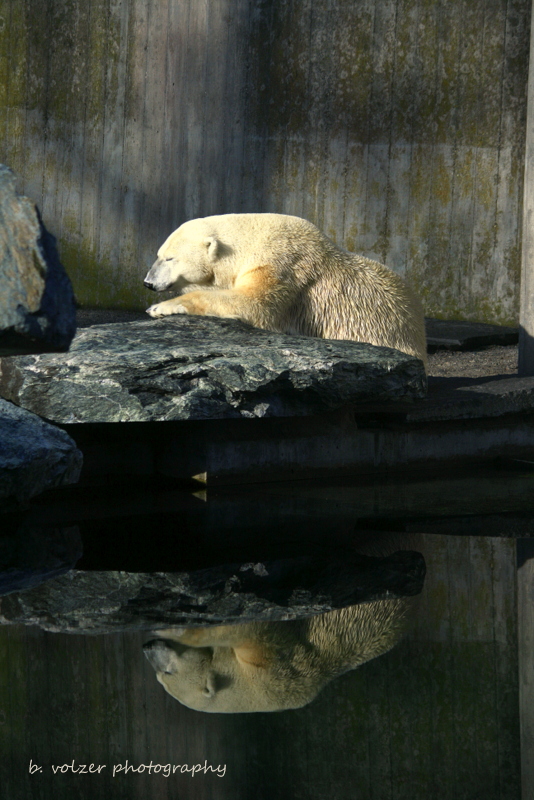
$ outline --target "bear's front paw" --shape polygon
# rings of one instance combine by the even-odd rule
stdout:
[[[163,313],[160,313],[159,310],[161,304],[155,304],[147,309],[146,308],[146,313],[150,316],[154,318],[156,318],[160,316],[163,316]]]
[[[165,302],[162,303],[154,304],[145,311],[153,318],[159,318],[167,315],[188,313],[184,305],[180,304],[173,305],[169,305]]]

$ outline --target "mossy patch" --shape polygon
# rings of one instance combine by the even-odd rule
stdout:
[[[86,244],[78,245],[64,238],[59,241],[59,250],[61,261],[71,279],[77,301],[82,306],[98,308],[112,308],[128,310],[145,310],[153,301],[153,295],[146,290],[143,286],[142,278],[135,284],[125,275],[122,280],[112,277],[118,275],[118,265],[105,257],[97,256],[92,248]]]

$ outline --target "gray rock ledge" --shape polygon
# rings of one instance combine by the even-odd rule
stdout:
[[[0,502],[13,498],[19,502],[23,502],[47,489],[77,482],[82,466],[82,455],[71,438],[62,430],[45,422],[37,416],[0,399]]]
[[[176,316],[171,318],[94,326],[81,330],[73,340],[69,353],[61,356],[51,354],[1,359],[0,365],[0,395],[58,424],[299,416],[316,414],[350,404],[373,401],[410,400],[423,397],[426,391],[426,379],[422,362],[397,350],[352,342],[283,335],[257,329],[235,320],[195,316]]]
[[[454,320],[444,320],[432,318],[425,318],[425,324],[428,350],[431,354],[437,350],[467,351],[492,346],[509,346],[517,344],[519,333],[518,328],[494,325],[477,322]]]

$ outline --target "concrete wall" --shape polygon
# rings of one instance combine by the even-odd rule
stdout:
[[[531,0],[189,0],[0,0],[0,158],[21,175],[21,187],[41,205],[46,223],[60,239],[61,253],[83,305],[143,308],[154,300],[142,286],[142,278],[162,240],[186,218],[233,211],[278,211],[308,217],[344,246],[379,259],[410,278],[425,299],[427,315],[516,323],[519,302],[520,226]]]

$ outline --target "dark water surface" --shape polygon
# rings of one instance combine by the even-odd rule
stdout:
[[[529,742],[534,714],[532,703],[534,596],[534,549],[529,539],[534,513],[534,472],[530,464],[510,462],[451,475],[415,477],[405,481],[370,480],[343,484],[275,484],[206,493],[179,492],[170,485],[60,492],[36,500],[24,514],[4,515],[4,533],[76,526],[84,549],[76,569],[154,572],[201,568],[235,558],[256,560],[302,554],[326,545],[347,546],[357,537],[366,541],[388,535],[423,553],[427,569],[424,588],[411,615],[410,631],[392,650],[329,683],[312,703],[298,710],[251,714],[205,714],[183,706],[163,690],[141,649],[149,631],[88,636],[44,631],[34,626],[0,625],[1,798],[126,798],[246,800],[252,798],[414,800],[433,798],[504,800],[534,797],[534,779]],[[181,766],[167,777],[164,768],[168,764]],[[85,764],[88,772],[72,772]]]

